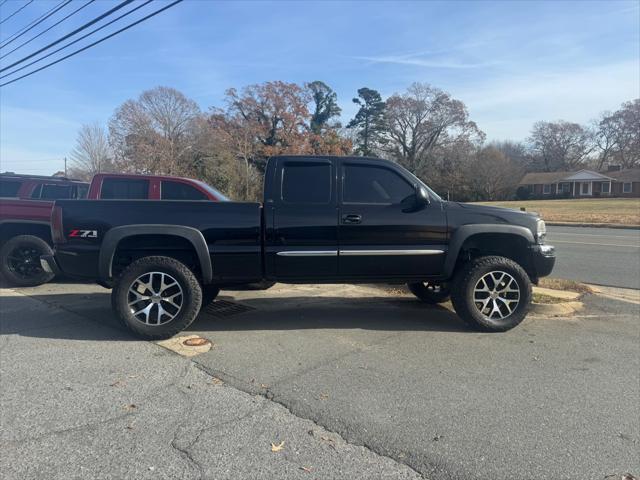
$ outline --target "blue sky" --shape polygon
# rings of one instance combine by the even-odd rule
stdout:
[[[296,82],[323,80],[337,91],[345,122],[356,112],[351,100],[361,86],[378,89],[384,97],[403,90],[414,81],[427,82],[445,90],[466,103],[472,117],[490,140],[526,138],[534,121],[563,119],[583,123],[640,95],[640,1],[533,2],[517,1],[387,2],[382,1],[260,2],[189,0],[108,41],[44,71],[0,89],[0,170],[48,175],[62,168],[62,158],[70,154],[78,128],[84,123],[107,122],[117,105],[157,85],[173,86],[195,100],[203,110],[220,105],[226,88],[273,80]],[[117,1],[99,0],[28,46],[1,60],[1,67],[50,42],[112,7]],[[1,41],[60,1],[37,0],[0,26]],[[118,23],[122,26],[160,7],[164,2],[156,1]],[[0,9],[0,17],[5,18],[27,0],[8,0]]]

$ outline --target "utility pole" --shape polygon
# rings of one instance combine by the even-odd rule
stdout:
[[[64,157],[64,174],[66,178],[67,176],[67,157]]]

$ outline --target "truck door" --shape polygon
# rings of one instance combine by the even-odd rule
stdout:
[[[272,182],[273,189],[269,199],[265,199],[265,219],[267,228],[265,249],[268,273],[275,270],[275,279],[313,279],[333,277],[337,276],[337,211],[336,170],[335,162],[330,159],[317,158],[309,159],[290,157],[279,158],[274,176],[266,180]]]
[[[339,178],[341,187],[339,237],[339,274],[341,278],[374,277],[401,278],[438,275],[443,271],[446,246],[446,218],[439,201],[434,201],[417,210],[409,208],[416,192],[415,180],[407,174],[403,175],[397,168],[385,162],[350,160],[341,161]]]

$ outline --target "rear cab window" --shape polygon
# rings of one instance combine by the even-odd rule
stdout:
[[[163,180],[161,183],[161,200],[208,200],[208,197],[204,193],[193,186],[183,182]]]
[[[23,182],[21,180],[5,179],[0,179],[0,197],[7,198],[16,198]]]
[[[100,199],[148,199],[149,191],[149,180],[139,179],[105,178],[102,182],[100,194]]]
[[[287,161],[282,168],[281,187],[281,199],[283,203],[298,204],[328,204],[331,200],[332,188],[331,163],[296,162],[292,161]]]

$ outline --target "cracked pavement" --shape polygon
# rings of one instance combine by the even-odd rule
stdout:
[[[282,406],[259,395],[252,395],[218,382],[190,361],[151,343],[132,340],[127,333],[108,324],[104,326],[77,314],[4,289],[0,303],[3,344],[0,352],[1,390],[0,469],[3,479],[98,479],[102,478],[137,479],[231,479],[388,478],[417,479],[419,475],[406,466],[362,447],[352,445],[309,420],[297,417]],[[283,442],[283,450],[271,452],[271,444]]]
[[[639,304],[589,296],[586,309],[574,318],[530,318],[515,330],[500,335],[469,332],[448,309],[424,306],[409,296],[363,286],[277,286],[265,292],[223,292],[220,299],[245,305],[248,311],[235,315],[201,315],[186,334],[199,334],[215,343],[211,350],[188,360],[150,343],[132,340],[110,313],[108,291],[96,286],[63,283],[3,292],[0,347],[2,425],[0,466],[6,478],[354,478],[500,479],[595,478],[640,471],[639,338],[640,308]],[[282,452],[271,452],[271,443],[285,442]]]

